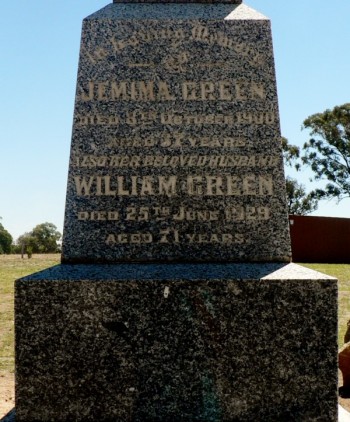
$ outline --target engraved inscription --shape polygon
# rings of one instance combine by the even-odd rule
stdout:
[[[182,194],[190,196],[258,196],[273,195],[273,181],[271,175],[261,175],[250,174],[242,176],[234,175],[212,176],[194,175],[188,176],[181,181],[178,175],[164,176],[118,176],[114,177],[109,175],[103,176],[98,175],[84,176],[74,176],[76,195],[81,197],[92,196],[134,196],[138,197],[153,196],[166,196],[171,197]]]
[[[134,155],[135,156],[122,155],[100,156],[90,155],[79,156],[75,158],[74,163],[75,167],[88,168],[94,168],[98,167],[109,168],[139,168],[143,167],[162,168],[170,167],[173,168],[199,167],[212,168],[237,167],[250,167],[271,168],[276,166],[280,161],[279,156],[268,156],[262,155],[258,156],[252,155],[230,155],[225,155]]]
[[[237,233],[236,234],[230,233],[188,233],[180,234],[178,230],[169,228],[165,230],[160,230],[158,234],[155,236],[148,232],[142,233],[141,232],[135,233],[112,233],[107,235],[105,242],[108,246],[113,246],[117,244],[135,244],[150,243],[169,244],[173,243],[175,244],[179,243],[190,244],[222,244],[226,245],[235,244],[243,244],[245,241],[244,235]]]
[[[109,211],[79,211],[77,215],[78,221],[117,221],[120,219],[130,222],[153,221],[176,221],[174,222],[189,221],[208,222],[224,220],[229,222],[266,221],[270,218],[270,208],[266,206],[229,206],[222,210],[201,209],[197,209],[181,206],[177,208],[173,213],[170,206],[166,206],[160,207],[156,206],[152,207],[140,206],[142,207],[132,206],[124,209]]]
[[[224,49],[230,49],[239,57],[240,61],[244,60],[252,66],[257,67],[262,65],[265,62],[263,54],[257,51],[255,45],[242,41],[238,42],[235,36],[227,34],[222,31],[215,31],[201,24],[195,24],[188,28],[148,28],[146,32],[144,29],[136,31],[130,36],[125,37],[121,39],[115,36],[109,39],[115,54],[120,54],[126,49],[130,48],[134,50],[138,50],[145,48],[145,44],[153,44],[156,42],[166,42],[168,47],[178,51],[183,46],[187,44],[199,43],[211,46],[217,46]],[[182,65],[189,60],[187,57],[181,60],[181,56],[185,53],[179,52],[180,60],[174,62],[175,67]],[[99,57],[99,48],[97,51],[89,54],[90,62],[96,64],[96,56]],[[154,66],[155,63],[129,63],[129,67],[140,66]],[[129,30],[120,25],[119,31],[122,35],[124,29],[127,34]],[[201,57],[196,57],[197,60]],[[225,63],[226,67],[229,64]]]
[[[259,242],[264,241],[269,228],[273,228],[276,238],[285,236],[275,221],[284,213],[280,190],[283,184],[282,161],[279,145],[279,122],[272,54],[265,49],[271,40],[262,37],[264,22],[256,33],[251,34],[247,23],[230,20],[226,22],[185,20],[177,19],[172,26],[160,20],[152,21],[145,27],[139,20],[118,18],[104,23],[105,37],[86,37],[83,41],[75,107],[73,141],[70,161],[68,215],[75,225],[70,247],[74,257],[78,249],[99,249],[92,242],[99,242],[101,261],[134,261],[191,259],[192,254],[195,260],[241,260],[247,256],[258,261],[268,248],[257,249]],[[88,244],[82,243],[82,234],[95,239]],[[94,31],[96,23],[87,21]]]
[[[173,112],[156,114],[152,113],[147,119],[143,113],[135,112],[129,113],[126,117],[115,115],[106,116],[97,114],[89,115],[77,115],[77,126],[89,126],[93,125],[112,126],[117,126],[123,124],[134,126],[138,126],[142,124],[144,128],[153,123],[160,123],[163,125],[177,126],[184,125],[219,125],[243,125],[247,124],[262,125],[273,125],[277,121],[276,112],[272,111],[255,112],[253,111],[240,111],[232,114],[200,114],[194,113],[190,115],[185,115]]]
[[[107,145],[108,147],[127,148],[152,148],[156,147],[167,148],[169,147],[174,148],[190,147],[195,148],[234,148],[246,146],[247,140],[243,137],[219,137],[215,136],[211,137],[204,137],[199,138],[179,132],[174,132],[170,134],[164,133],[156,133],[153,137],[137,138],[111,138]]]
[[[104,82],[96,81],[90,81],[86,86],[81,88],[81,95],[80,97],[83,102],[90,101],[170,101],[178,100],[191,101],[234,101],[265,100],[266,95],[264,85],[253,81],[242,80],[230,81],[187,81],[182,83],[181,86],[172,89],[166,81],[108,81]]]

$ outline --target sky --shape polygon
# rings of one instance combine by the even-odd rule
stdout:
[[[0,9],[0,87],[1,91],[0,114],[0,221],[16,240],[20,235],[45,222],[52,222],[62,233],[75,90],[82,19],[108,4],[111,0],[60,1],[46,0],[3,0]],[[244,0],[245,3],[271,19],[272,26],[282,134],[293,144],[301,146],[309,139],[308,131],[301,130],[302,122],[308,116],[350,101],[350,23],[350,0],[340,0],[332,2],[326,0]],[[350,198],[338,204],[334,201],[321,202],[315,215],[350,218]],[[316,186],[309,182],[311,173],[305,170],[297,174],[297,179],[311,189]]]

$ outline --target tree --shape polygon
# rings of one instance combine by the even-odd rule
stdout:
[[[306,215],[318,209],[318,200],[315,196],[313,191],[307,194],[303,185],[298,183],[297,180],[287,176],[286,181],[286,189],[287,199],[289,214],[298,215]]]
[[[305,186],[301,184],[295,179],[288,177],[286,179],[286,194],[289,214],[300,215],[306,215],[318,209],[318,199],[314,190],[306,194]],[[289,144],[288,140],[284,136],[281,140],[282,144],[283,156],[285,165],[289,167],[294,167],[298,172],[301,166],[299,161],[300,155],[300,148],[294,145]]]
[[[304,144],[302,161],[305,165],[310,166],[315,175],[313,180],[324,180],[328,181],[324,189],[316,189],[317,198],[323,198],[330,199],[335,198],[339,201],[350,196],[350,103],[335,107],[332,110],[328,109],[322,113],[315,114],[308,117],[303,123],[303,127],[311,130],[310,134],[314,137]]]
[[[57,228],[54,224],[46,222],[38,225],[30,232],[24,234],[17,239],[17,244],[24,245],[28,248],[34,253],[53,253],[58,252],[59,248],[58,242],[61,237],[61,233],[57,231]]]
[[[54,224],[46,222],[42,224],[38,225],[32,230],[31,235],[36,241],[40,248],[40,252],[44,253],[57,252],[58,250],[58,246],[57,242],[61,239],[61,233],[57,232],[57,228]]]
[[[17,244],[16,251],[17,253],[21,253],[23,259],[23,254],[26,253],[28,254],[28,257],[31,257],[31,253],[32,253],[34,248],[36,252],[39,252],[40,247],[37,244],[36,239],[32,236],[31,232],[26,232],[18,238],[16,244]]]
[[[4,254],[4,253],[8,254],[12,252],[11,251],[13,239],[10,233],[5,229],[1,223],[0,224],[0,254]]]
[[[281,140],[282,148],[284,163],[286,166],[293,167],[298,171],[300,168],[300,163],[297,161],[300,157],[300,148],[294,145],[289,144],[288,139],[282,136]]]

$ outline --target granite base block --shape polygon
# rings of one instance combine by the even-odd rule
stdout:
[[[19,280],[16,285],[16,421],[23,421],[249,421],[337,421],[337,280],[291,264],[197,264],[133,265],[61,265]]]

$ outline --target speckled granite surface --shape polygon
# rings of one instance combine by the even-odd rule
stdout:
[[[108,5],[84,20],[81,47],[67,194],[63,249],[63,263],[164,262],[263,262],[268,261],[289,262],[291,255],[280,139],[279,119],[271,33],[269,19],[244,4],[173,4],[142,4],[124,3]]]
[[[270,22],[266,17],[243,4],[167,3],[150,4],[146,1],[140,4],[114,2],[84,20],[69,170],[62,260],[63,264],[16,281],[15,315],[16,333],[16,422],[118,421],[147,422],[289,422],[335,422],[337,418],[337,281],[332,278],[288,263],[291,257]]]
[[[282,421],[336,421],[337,405],[337,348],[336,344],[337,286],[335,279],[307,270],[308,279],[301,280],[297,266],[267,265],[159,265],[130,265],[62,265],[18,281],[16,285],[16,343],[17,351],[16,393],[17,421],[98,421]],[[279,280],[274,279],[274,271],[279,271]]]

